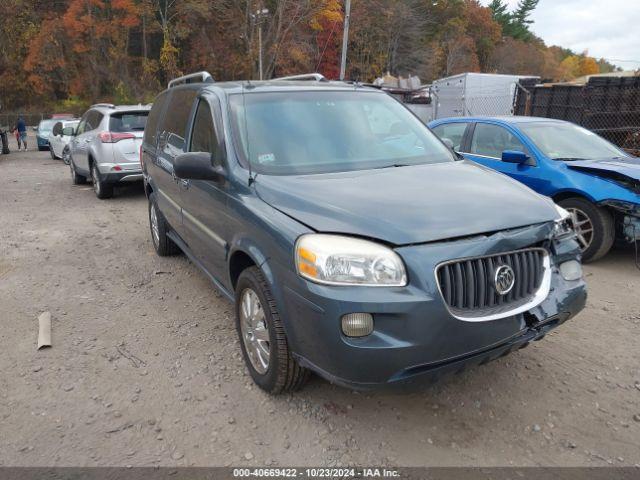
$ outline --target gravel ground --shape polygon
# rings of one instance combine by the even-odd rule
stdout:
[[[68,168],[45,152],[15,152],[0,158],[0,342],[0,466],[301,465],[501,466],[508,465],[588,466],[640,464],[640,272],[634,266],[632,249],[616,250],[601,262],[586,267],[590,295],[586,311],[531,347],[418,392],[355,393],[315,378],[297,395],[270,397],[254,387],[243,365],[233,324],[232,307],[186,257],[158,258],[151,249],[144,193],[138,184],[117,190],[115,199],[99,201],[88,186],[71,186]],[[39,313],[52,311],[53,349],[35,350]]]

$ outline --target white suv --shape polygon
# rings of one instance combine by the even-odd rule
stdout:
[[[101,199],[112,197],[114,185],[125,182],[142,181],[142,174],[139,157],[139,151],[147,119],[151,105],[119,106],[108,104],[98,104],[92,106],[82,117],[69,145],[71,178],[74,184],[80,184],[91,178],[96,196]]]

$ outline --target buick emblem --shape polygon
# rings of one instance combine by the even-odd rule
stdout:
[[[502,265],[497,268],[495,272],[494,282],[496,290],[500,295],[505,295],[509,293],[514,286],[515,282],[515,275],[513,270],[510,266],[506,265]]]

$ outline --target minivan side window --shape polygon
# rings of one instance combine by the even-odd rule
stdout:
[[[149,144],[155,146],[157,137],[158,124],[166,102],[168,94],[166,90],[156,98],[152,108],[149,113],[144,133],[144,141]]]
[[[502,153],[506,150],[513,150],[526,153],[527,149],[515,136],[502,126],[491,124],[478,123],[475,127],[474,132],[473,139],[471,144],[470,153],[498,159],[502,159]]]
[[[185,151],[185,139],[188,122],[192,107],[197,91],[189,89],[181,89],[172,93],[167,111],[171,112],[171,115],[164,116],[160,130],[161,134],[160,143],[160,148],[170,155],[175,156]]]
[[[451,123],[449,124],[444,124],[437,126],[432,129],[437,136],[442,140],[447,139],[451,140],[454,146],[454,150],[460,151],[464,134],[469,123]]]
[[[203,152],[214,153],[216,149],[216,144],[215,133],[211,110],[208,104],[205,100],[200,100],[197,109],[194,121],[189,151],[192,152]]]

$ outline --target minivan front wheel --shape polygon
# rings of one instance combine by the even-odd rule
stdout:
[[[269,286],[261,270],[256,267],[249,267],[241,273],[237,283],[235,294],[236,326],[245,363],[254,382],[262,389],[272,394],[277,394],[297,390],[305,384],[309,376],[309,371],[298,364],[291,354],[282,322]]]
[[[610,212],[605,209],[598,206],[585,199],[575,197],[557,202],[565,209],[571,214],[573,226],[576,232],[578,242],[581,248],[584,262],[594,261],[602,257],[608,253],[614,243],[615,237],[615,231],[614,220]]]
[[[151,193],[149,196],[149,219],[152,242],[154,249],[159,256],[167,256],[176,254],[179,250],[175,243],[166,235],[170,229],[170,228],[164,217],[158,207],[155,193]]]

